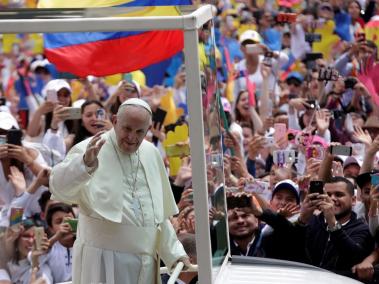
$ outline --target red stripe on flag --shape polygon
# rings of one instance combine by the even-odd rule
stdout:
[[[120,73],[125,73],[141,69],[147,66],[164,60],[172,56],[183,49],[184,43],[183,31],[154,31],[118,39],[106,40],[51,49],[45,49],[45,54],[49,61],[56,65],[57,69],[62,72],[69,72],[81,77],[89,75],[100,76],[105,76]]]

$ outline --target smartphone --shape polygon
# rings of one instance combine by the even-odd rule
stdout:
[[[96,113],[96,119],[101,120],[105,120],[106,118],[106,111],[103,109],[101,108],[97,110]]]
[[[57,92],[53,90],[47,90],[46,95],[46,100],[54,103],[58,103],[58,99]]]
[[[69,107],[68,108],[67,106],[66,111],[69,115],[67,119],[68,120],[76,120],[81,119],[81,108]]]
[[[34,227],[34,234],[36,249],[38,251],[42,251],[42,243],[45,232],[43,227]]]
[[[6,144],[7,143],[7,139],[6,135],[0,135],[0,145]]]
[[[322,146],[316,145],[312,145],[306,148],[306,157],[307,159],[312,158],[319,160],[323,160],[324,158],[324,149]]]
[[[22,135],[23,135],[21,130],[19,129],[9,129],[7,133],[7,143],[10,144],[21,146],[22,145],[21,141],[22,139]]]
[[[314,193],[323,194],[324,192],[324,182],[322,181],[310,181],[310,184],[308,193],[310,194]]]
[[[71,231],[74,233],[78,232],[77,231],[78,219],[72,218],[73,219],[68,219],[64,221],[64,222],[69,224],[71,228]]]
[[[255,193],[262,194],[263,192],[268,190],[269,184],[270,183],[266,182],[256,180],[256,181],[250,183],[246,183],[244,189],[245,192],[250,193]]]
[[[190,154],[190,148],[189,144],[185,144],[181,145],[170,145],[165,147],[165,150],[167,157],[176,157],[189,156]]]
[[[275,165],[283,165],[287,163],[291,164],[292,163],[296,162],[297,156],[297,152],[294,150],[275,150],[277,151],[273,151],[273,161]]]
[[[274,141],[277,143],[281,138],[286,136],[287,132],[287,129],[286,124],[282,123],[275,123],[274,126],[275,131],[274,134]]]
[[[153,113],[152,120],[154,124],[154,126],[159,125],[157,124],[162,125],[164,121],[167,114],[168,113],[164,110],[160,108],[156,108],[158,109]]]
[[[261,46],[257,44],[247,44],[246,47],[246,52],[249,54],[263,54],[263,50]]]
[[[305,36],[305,41],[309,43],[317,42],[321,42],[322,37],[321,34],[306,33]]]
[[[21,224],[24,211],[24,209],[19,207],[12,207],[10,213],[10,226],[14,226],[20,224]]]
[[[352,154],[352,148],[351,146],[337,145],[335,146],[330,146],[330,150],[331,154],[336,155],[347,156],[351,156]]]
[[[356,78],[352,77],[349,77],[344,80],[345,89],[353,89],[358,82]]]

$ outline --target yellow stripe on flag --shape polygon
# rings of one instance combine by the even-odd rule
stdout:
[[[102,7],[109,7],[116,6],[132,2],[135,0],[79,0],[81,1],[75,0],[40,0],[38,3],[38,8],[81,8]]]
[[[38,8],[96,8],[113,7],[132,2],[134,1],[132,0],[127,1],[123,0],[85,0],[78,1],[68,0],[53,0],[55,1],[47,0],[41,0],[38,4]],[[152,16],[175,16],[179,15],[178,9],[174,6],[148,6],[142,7],[120,7],[120,9],[125,8],[130,9],[130,11],[114,16],[121,17],[136,17],[143,16],[147,17]]]

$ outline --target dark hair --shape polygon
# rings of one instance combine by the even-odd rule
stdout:
[[[342,182],[346,184],[346,188],[350,195],[353,196],[354,196],[354,186],[347,178],[340,176],[337,176],[333,177],[325,183],[332,184]]]
[[[20,234],[17,239],[14,243],[14,254],[12,260],[12,261],[18,265],[20,260],[21,260],[20,252],[18,248],[19,242],[22,236],[22,234]],[[38,226],[33,218],[29,218],[22,221],[22,225],[25,232],[26,231],[33,227]]]
[[[254,134],[254,125],[251,119],[248,121],[244,120],[244,119],[241,114],[237,107],[242,95],[243,94],[247,92],[248,94],[248,91],[246,90],[241,90],[238,94],[236,99],[235,106],[235,119],[237,123],[241,124],[243,122],[250,125],[250,127]]]
[[[92,134],[83,126],[82,119],[80,119],[77,127],[75,131],[74,145],[92,136],[94,135]],[[102,108],[104,108],[101,102],[97,100],[89,100],[85,102],[84,102],[81,107],[81,114],[83,114],[86,107],[90,105],[95,104]]]
[[[38,200],[38,203],[40,207],[42,212],[44,212],[46,208],[46,206],[51,197],[51,195],[52,195],[50,191],[46,191],[44,192],[43,192]]]
[[[49,112],[45,114],[45,132],[50,128],[53,116],[53,112]],[[65,120],[64,123],[69,133],[73,133],[74,131],[75,125],[75,121],[71,120]],[[73,106],[72,105],[72,99],[70,95],[70,100],[69,107]]]
[[[53,215],[57,212],[72,213],[74,217],[75,216],[72,206],[62,203],[58,203],[50,206],[47,212],[46,217],[46,221],[49,227],[52,227],[52,223]]]

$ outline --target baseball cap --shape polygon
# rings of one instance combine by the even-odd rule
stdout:
[[[7,112],[2,112],[4,111],[0,112],[0,129],[7,130],[14,128],[19,129],[19,126],[16,119],[9,113]]]
[[[347,166],[354,164],[359,165],[357,166],[361,167],[361,162],[356,158],[352,156],[350,156],[346,158],[343,164],[343,166],[344,170]]]
[[[301,83],[303,82],[304,78],[299,72],[293,72],[289,73],[286,79],[286,81],[290,80],[291,79],[295,79],[299,81]]]
[[[262,41],[262,39],[258,32],[257,32],[253,30],[246,30],[246,31],[242,33],[239,39],[240,44],[241,44],[247,40],[252,41],[256,43],[261,43]]]
[[[292,191],[295,195],[297,203],[299,204],[300,202],[300,196],[299,189],[298,185],[291,180],[289,179],[285,179],[285,180],[278,182],[275,186],[272,193],[272,197],[280,190],[284,189],[288,189]]]
[[[72,90],[71,87],[69,84],[66,80],[60,79],[56,79],[49,81],[45,87],[44,88],[43,93],[47,94],[48,91],[53,91],[57,93],[62,89],[64,88],[68,89],[71,94]]]

